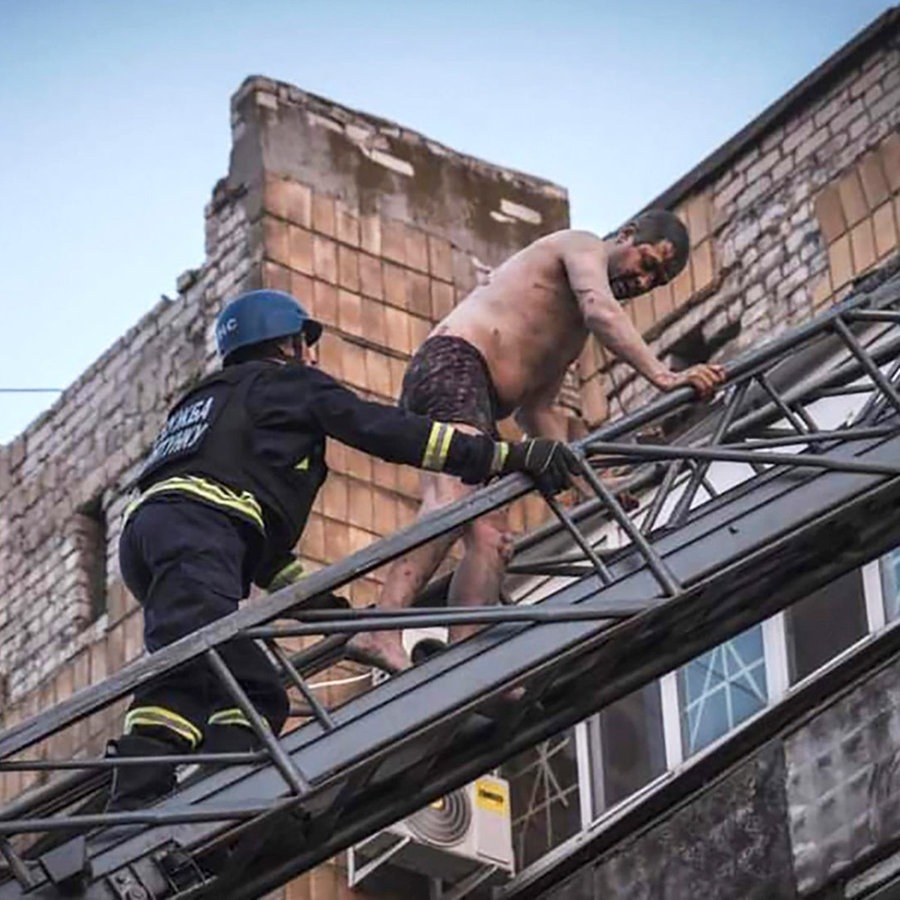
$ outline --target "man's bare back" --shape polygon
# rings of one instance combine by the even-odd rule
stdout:
[[[501,415],[506,416],[532,397],[557,388],[570,364],[578,357],[589,334],[583,315],[570,285],[563,255],[568,245],[590,246],[605,257],[604,241],[587,232],[561,231],[544,237],[515,254],[492,272],[489,283],[476,288],[433,330],[433,335],[453,335],[464,339],[480,351],[488,365],[501,407]]]

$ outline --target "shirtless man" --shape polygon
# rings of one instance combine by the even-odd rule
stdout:
[[[399,405],[464,429],[496,435],[496,422],[514,413],[518,423],[529,436],[567,440],[567,419],[553,404],[568,369],[579,356],[590,334],[664,392],[689,384],[703,400],[711,396],[725,375],[718,365],[697,365],[676,374],[658,361],[619,303],[672,280],[686,265],[689,249],[688,231],[675,215],[660,209],[644,213],[606,241],[589,232],[568,230],[544,236],[510,258],[493,272],[489,282],[474,289],[434,330],[411,359],[404,381]],[[449,591],[450,606],[477,606],[497,603],[504,567],[511,554],[511,536],[506,533],[504,512],[498,510],[471,523],[463,529],[464,556],[453,576]],[[427,583],[459,534],[452,533],[421,547],[392,563],[378,605],[386,609],[406,608]],[[383,661],[387,670],[407,668],[409,663],[398,632],[374,632],[357,635],[351,643]],[[422,472],[422,515],[460,498],[473,489],[443,475]],[[479,630],[476,625],[451,628],[450,640],[458,640]]]

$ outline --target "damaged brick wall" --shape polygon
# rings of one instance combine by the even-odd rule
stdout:
[[[265,182],[260,200],[265,285],[294,293],[326,327],[318,348],[318,364],[364,396],[392,403],[399,395],[405,364],[433,327],[493,267],[541,235],[569,225],[565,191],[546,182],[474,160],[391,123],[347,110],[289,86],[257,78],[246,84],[235,100],[241,135],[258,128],[263,130]],[[392,466],[332,441],[328,458],[331,474],[316,503],[300,549],[309,567],[330,563],[413,521],[419,499],[418,475],[412,468]],[[511,515],[517,531],[537,524],[546,514],[542,503],[519,503]],[[356,605],[375,601],[382,572],[354,584],[348,592]],[[238,140],[236,157],[250,155]]]

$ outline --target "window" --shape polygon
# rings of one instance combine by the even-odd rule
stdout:
[[[886,620],[890,622],[900,617],[900,548],[896,548],[882,558],[880,562],[882,595]]]
[[[706,322],[699,324],[676,340],[669,348],[669,366],[676,371],[683,370],[695,365],[709,362],[722,346],[737,338],[741,331],[741,323],[738,319],[711,336],[705,334]],[[664,436],[672,435],[693,422],[701,419],[708,415],[708,411],[697,405],[688,406],[668,416],[661,424]]]
[[[541,857],[564,840],[576,834],[582,827],[575,731],[574,727],[516,757],[503,767],[502,774],[510,783],[513,841],[517,869],[523,868]]]
[[[89,625],[107,611],[107,546],[108,540],[106,516],[99,496],[76,512],[72,528],[78,562],[76,591],[80,601],[79,618],[83,627]]]
[[[790,680],[792,685],[812,673],[866,634],[867,626],[862,576],[859,570],[854,570],[828,584],[794,604],[785,611],[785,624]]]
[[[856,569],[803,598],[781,613],[710,650],[675,671],[612,704],[585,722],[587,738],[581,751],[584,790],[590,789],[591,807],[585,818],[596,819],[684,760],[739,727],[742,722],[782,698],[787,688],[819,669],[871,631],[876,631],[887,621],[900,618],[900,546],[871,566],[873,579]],[[878,618],[867,612],[875,602],[879,608]],[[537,842],[531,843],[531,852],[538,852]],[[884,617],[879,613],[883,599]]]
[[[736,727],[742,721],[765,707],[768,701],[766,685],[766,663],[763,644],[762,627],[758,625],[706,653],[682,667],[678,674],[679,711],[685,755],[693,754]]]
[[[598,813],[617,804],[666,771],[666,761],[663,728],[662,705],[659,682],[654,682],[612,704],[590,720],[588,730],[592,770],[596,773],[593,786],[593,810]]]

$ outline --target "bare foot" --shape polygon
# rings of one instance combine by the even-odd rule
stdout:
[[[387,632],[363,632],[354,636],[347,644],[345,648],[345,657],[352,661],[371,666],[392,674],[405,670],[411,666],[411,662],[404,649],[399,635],[394,636]]]

